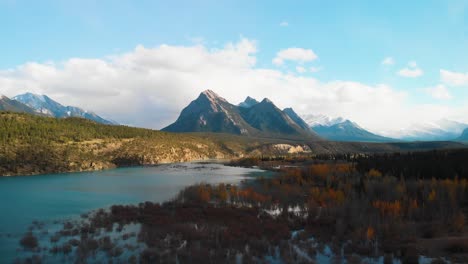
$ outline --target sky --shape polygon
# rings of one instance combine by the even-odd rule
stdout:
[[[160,129],[174,121],[182,109],[203,90],[211,89],[236,105],[249,95],[260,100],[267,96],[281,108],[292,107],[303,116],[320,114],[351,119],[366,129],[388,136],[398,136],[399,131],[420,122],[433,122],[444,118],[468,123],[468,0],[433,1],[429,0],[401,1],[219,1],[211,0],[187,1],[90,1],[45,0],[41,1],[0,0],[0,93],[10,97],[25,92],[45,94],[64,104],[80,106],[123,124]]]

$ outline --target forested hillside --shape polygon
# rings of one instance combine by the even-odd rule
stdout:
[[[192,135],[182,135],[132,127],[103,125],[85,119],[77,118],[58,119],[17,113],[0,112],[0,175],[16,175],[104,169],[119,166],[124,166],[207,159],[208,158],[228,158],[238,155],[235,143],[229,149],[226,144],[221,145],[210,139]]]
[[[123,166],[150,165],[171,162],[180,162],[210,159],[228,159],[249,156],[259,157],[264,156],[274,156],[295,155],[300,153],[314,156],[318,154],[335,155],[339,153],[374,153],[425,150],[443,148],[459,148],[467,146],[459,143],[449,142],[390,143],[381,144],[371,143],[315,141],[267,138],[246,137],[228,134],[216,133],[172,133],[132,127],[100,124],[83,118],[67,118],[61,119],[37,116],[23,113],[0,112],[0,176],[11,175],[26,175],[48,173],[93,170],[99,170]]]

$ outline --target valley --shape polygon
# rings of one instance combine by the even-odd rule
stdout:
[[[244,157],[267,156],[279,156],[295,154],[306,154],[311,156],[323,154],[333,155],[341,153],[376,153],[455,148],[465,148],[465,144],[454,142],[379,143],[336,142],[284,135],[279,137],[273,137],[269,134],[262,136],[245,136],[223,133],[203,133],[199,132],[183,133],[171,133],[123,126],[99,124],[82,118],[70,118],[60,119],[33,115],[22,113],[0,112],[0,175],[4,176],[99,170],[129,166],[152,165],[166,163],[214,159],[232,159]],[[302,148],[300,152],[290,150],[298,147]]]

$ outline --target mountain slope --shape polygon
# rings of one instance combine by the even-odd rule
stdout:
[[[396,140],[374,134],[362,128],[355,123],[348,120],[343,121],[345,122],[338,123],[328,126],[320,125],[312,127],[313,130],[323,137],[330,140],[337,141],[362,142],[387,142],[396,141]]]
[[[35,113],[35,110],[20,102],[15,100],[13,100],[7,97],[2,95],[1,97],[0,95],[0,111],[20,112],[28,113],[33,114]]]
[[[328,116],[320,114],[319,115],[310,114],[306,115],[303,118],[307,124],[311,127],[320,126],[318,125],[325,126],[331,126],[335,124],[341,123],[345,121],[345,119],[341,117],[332,118]]]
[[[206,90],[200,94],[198,98],[190,103],[187,107],[183,109],[179,117],[174,123],[163,129],[164,131],[175,132],[207,132],[226,133],[240,135],[275,138],[294,137],[306,137],[309,139],[321,139],[307,127],[303,128],[277,107],[270,100],[266,99],[259,103],[255,99],[248,97],[245,102],[241,103],[242,107],[231,104],[211,90]]]
[[[300,136],[316,136],[309,130],[303,128],[293,120],[285,113],[273,104],[269,99],[266,98],[259,103],[254,105],[249,108],[241,108],[241,114],[245,121],[250,125],[258,130],[266,133],[277,134]]]
[[[40,95],[29,93],[18,95],[13,98],[35,110],[35,112],[46,115],[52,117],[60,118],[73,117],[79,117],[91,120],[103,124],[116,124],[113,122],[105,119],[92,112],[89,112],[77,107],[71,106],[64,106],[45,95]]]
[[[238,107],[231,104],[211,90],[206,90],[200,94],[198,98],[185,107],[176,121],[162,130],[172,132],[208,132],[227,133],[241,135],[247,135],[255,133],[255,130],[244,121],[240,115]]]
[[[466,128],[462,133],[456,140],[459,141],[468,142],[468,128]]]
[[[116,125],[112,126],[97,123],[93,121],[81,118],[58,118],[39,116],[35,114],[0,112],[0,176],[9,175],[24,175],[76,171],[97,170],[122,166],[153,164],[172,162],[183,162],[196,160],[237,157],[243,153],[247,147],[256,148],[260,143],[250,141],[247,143],[235,136],[218,140],[209,135],[201,136],[186,134],[182,135],[162,132],[153,130]],[[242,137],[247,140],[250,138]]]
[[[283,112],[304,130],[309,131],[311,130],[309,126],[292,108],[286,108],[282,110],[284,111]]]

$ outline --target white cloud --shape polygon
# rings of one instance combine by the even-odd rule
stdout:
[[[305,62],[312,61],[318,58],[316,54],[310,49],[296,48],[290,48],[279,51],[276,56],[273,60],[273,64],[277,65],[281,65],[286,61],[292,61],[301,63]]]
[[[305,68],[301,66],[297,66],[296,69],[297,72],[300,73],[305,73],[306,71],[306,69]]]
[[[417,63],[414,61],[410,61],[409,63],[408,61],[408,66],[412,68],[417,68]]]
[[[402,69],[397,72],[399,76],[410,78],[414,78],[422,76],[424,73],[422,69],[420,69],[415,61],[410,61],[408,64],[408,66]]]
[[[393,57],[387,57],[385,59],[384,57],[384,61],[383,59],[381,63],[383,65],[394,65],[395,63],[395,59],[394,61]]]
[[[353,81],[321,81],[315,78],[285,72],[275,69],[258,67],[256,63],[257,46],[254,40],[242,39],[236,43],[230,43],[218,49],[211,49],[202,45],[176,46],[162,45],[152,48],[138,46],[132,51],[103,58],[95,59],[72,58],[62,62],[44,63],[30,62],[12,69],[0,71],[0,82],[1,92],[8,96],[13,96],[27,91],[46,94],[64,104],[79,106],[90,110],[121,123],[152,128],[161,128],[173,122],[178,116],[181,110],[197,97],[200,92],[210,88],[233,103],[243,101],[248,95],[260,100],[265,97],[269,98],[281,108],[292,106],[299,114],[323,114],[348,118],[373,131],[382,131],[404,127],[416,121],[420,122],[448,118],[455,112],[453,108],[443,107],[437,105],[415,106],[407,105],[408,94],[383,84],[369,85]],[[468,107],[465,112],[457,111],[461,116],[468,116]]]
[[[468,72],[466,73],[452,72],[447,70],[441,69],[440,72],[441,80],[445,83],[449,85],[456,86],[468,86]]]
[[[427,88],[425,89],[427,93],[433,97],[433,98],[441,100],[447,100],[453,98],[447,88],[443,85],[439,84],[438,86]]]
[[[309,70],[310,72],[315,73],[316,73],[322,70],[322,67],[310,67]]]
[[[286,21],[282,21],[280,24],[281,27],[285,27],[289,26],[289,23]]]

